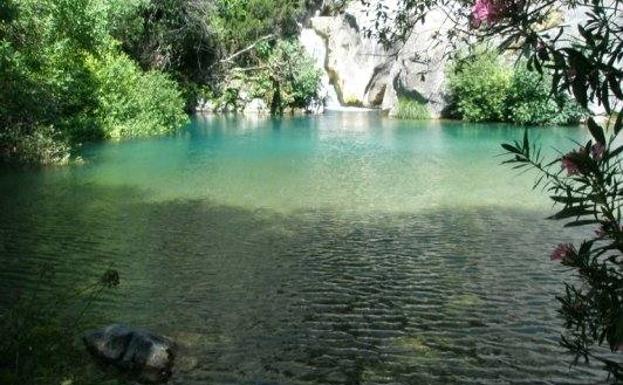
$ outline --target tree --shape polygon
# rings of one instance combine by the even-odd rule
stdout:
[[[571,268],[577,276],[577,281],[565,283],[565,291],[558,297],[566,330],[560,342],[575,355],[575,359],[595,360],[602,363],[614,382],[623,382],[623,366],[619,357],[604,353],[595,346],[606,345],[612,353],[623,349],[623,230],[621,224],[621,211],[623,204],[621,157],[623,146],[616,140],[623,125],[622,101],[623,17],[621,10],[623,2],[619,0],[478,0],[473,2],[461,0],[402,0],[397,10],[389,10],[380,2],[361,0],[378,19],[377,28],[368,32],[387,44],[404,42],[416,24],[424,21],[430,12],[444,12],[454,27],[447,29],[447,35],[438,37],[462,44],[478,41],[495,41],[500,51],[511,50],[526,59],[528,69],[551,77],[553,101],[567,94],[572,95],[581,107],[590,110],[603,109],[609,117],[606,123],[600,124],[591,116],[586,123],[593,138],[578,148],[550,161],[545,160],[538,145],[530,143],[527,130],[522,141],[502,145],[511,157],[506,161],[519,168],[534,168],[541,174],[536,185],[544,185],[554,202],[562,208],[551,218],[566,221],[565,226],[592,226],[595,234],[578,245],[560,244],[553,250],[551,258]],[[576,25],[567,25],[556,21],[569,9],[583,16]]]
[[[183,102],[176,85],[165,76],[151,72],[146,73],[119,51],[117,42],[111,37],[110,30],[125,7],[130,5],[117,0],[12,0],[2,4],[3,15],[0,19],[0,130],[0,160],[33,163],[58,163],[68,160],[70,150],[82,141],[109,137],[132,136],[176,131],[187,120],[182,108]]]

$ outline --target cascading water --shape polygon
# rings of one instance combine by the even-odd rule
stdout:
[[[326,45],[324,39],[311,28],[302,28],[299,37],[299,41],[307,53],[314,59],[317,68],[321,70],[322,74],[320,95],[324,97],[325,103],[325,108],[331,110],[337,110],[342,108],[334,86],[330,83],[330,79],[325,67],[325,63],[327,52]]]

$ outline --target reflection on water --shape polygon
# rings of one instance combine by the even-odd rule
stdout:
[[[34,268],[44,261],[53,263],[63,286],[91,279],[111,264],[122,272],[122,287],[96,305],[102,321],[122,321],[151,328],[176,338],[181,348],[174,384],[584,384],[598,382],[601,373],[590,368],[568,369],[568,358],[556,344],[560,328],[554,296],[560,289],[564,272],[549,262],[546,256],[551,244],[579,236],[543,219],[549,203],[529,190],[529,175],[518,180],[498,165],[499,142],[520,136],[522,131],[506,127],[395,122],[369,114],[337,114],[332,116],[268,121],[224,120],[198,121],[180,137],[94,146],[86,151],[87,166],[37,172],[5,172],[0,178],[0,227],[1,291],[30,286]],[[579,130],[556,129],[539,131],[545,143],[565,147],[565,137],[580,137]]]
[[[93,161],[89,166],[64,171],[83,182],[107,186],[133,186],[149,194],[147,199],[158,201],[177,199],[209,199],[223,204],[250,209],[263,208],[283,212],[331,207],[335,210],[401,212],[451,207],[549,207],[540,193],[530,191],[532,176],[516,179],[512,173],[499,167],[500,142],[521,137],[521,130],[505,126],[450,123],[405,122],[385,119],[374,113],[336,113],[327,116],[308,118],[287,118],[269,121],[238,118],[199,118],[182,137],[139,141],[131,143],[98,146],[86,152],[85,156]],[[569,137],[578,138],[579,129],[549,128],[533,131],[542,138],[546,146],[569,146]],[[65,179],[67,175],[48,175]]]

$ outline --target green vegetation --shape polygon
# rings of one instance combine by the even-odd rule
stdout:
[[[101,129],[101,134],[106,138],[118,138],[162,134],[166,133],[183,125],[187,118],[183,111],[184,101],[177,87],[176,83],[163,73],[153,70],[145,72],[141,71],[136,64],[125,55],[112,50],[98,57],[92,56],[88,58],[88,63],[98,87],[98,103],[94,112],[97,120],[95,126]]]
[[[214,98],[223,105],[234,104],[233,109],[241,108],[252,97],[263,98],[273,113],[281,113],[288,108],[303,108],[315,99],[320,77],[304,52],[292,39],[297,31],[296,21],[304,9],[303,1],[245,0],[11,0],[3,3],[0,15],[0,103],[0,161],[47,164],[67,162],[72,151],[85,141],[171,133],[179,129],[187,119],[183,109],[192,110],[199,98]]]
[[[430,114],[426,105],[426,104],[416,100],[406,97],[402,96],[398,98],[397,112],[395,116],[400,119],[421,120],[425,120],[430,119]]]
[[[586,114],[582,108],[564,93],[552,96],[551,89],[551,79],[533,71],[529,71],[526,66],[522,64],[515,69],[507,95],[506,103],[507,107],[507,120],[517,124],[536,125],[568,125],[577,124]]]
[[[7,11],[0,23],[0,79],[3,85],[0,91],[0,158],[5,161],[44,163],[57,163],[67,160],[71,148],[86,140],[115,137],[123,137],[176,131],[186,119],[183,113],[181,96],[176,85],[164,75],[154,72],[144,73],[117,48],[109,33],[111,3],[103,0],[65,0],[57,1],[14,0],[6,4]]]
[[[503,65],[500,57],[492,51],[480,50],[473,55],[458,61],[449,69],[448,84],[450,92],[456,103],[458,112],[462,118],[471,121],[504,121],[506,114],[506,98],[511,82],[512,72],[507,66]]]
[[[558,125],[577,124],[584,115],[582,109],[565,94],[558,94],[554,100],[551,95],[551,80],[526,68],[525,63],[520,63],[514,67],[505,63],[495,51],[477,48],[473,54],[458,60],[449,68],[449,88],[459,116],[466,120],[479,122],[484,121],[497,121],[528,125]]]
[[[114,28],[113,34],[122,44],[124,51],[144,68],[166,71],[183,86],[186,99],[186,109],[192,110],[198,99],[211,99],[218,108],[239,110],[252,98],[262,98],[274,113],[281,113],[286,108],[299,108],[316,96],[316,89],[319,83],[310,60],[297,44],[292,42],[298,31],[297,19],[303,15],[306,3],[300,0],[137,0],[134,7],[121,12],[123,22]]]
[[[203,93],[202,97],[212,100],[217,111],[238,111],[243,109],[247,103],[254,99],[261,99],[272,114],[281,114],[288,110],[297,109],[304,109],[318,98],[318,90],[321,75],[314,65],[313,60],[309,58],[296,40],[280,40],[276,44],[264,43],[259,44],[257,48],[258,62],[253,71],[248,71],[238,68],[231,71],[225,79],[212,90]]]
[[[90,358],[85,354],[79,339],[80,329],[85,326],[87,312],[91,303],[106,291],[119,285],[119,274],[113,270],[108,271],[96,282],[87,286],[70,290],[61,296],[50,296],[49,287],[54,280],[52,271],[49,266],[43,266],[40,271],[37,281],[38,286],[28,292],[16,295],[16,304],[8,311],[0,314],[0,327],[3,337],[0,341],[0,383],[7,385],[38,385],[59,384],[88,385],[102,382],[102,375],[97,371],[90,370]]]
[[[321,74],[315,67],[312,59],[307,56],[300,45],[293,41],[280,41],[271,49],[265,51],[266,59],[264,66],[256,81],[256,95],[270,102],[272,112],[281,113],[287,108],[303,108],[310,104],[317,95]]]

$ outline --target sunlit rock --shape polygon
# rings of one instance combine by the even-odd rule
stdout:
[[[119,324],[112,324],[102,329],[88,332],[83,337],[83,341],[89,352],[98,359],[113,366],[142,382],[155,383],[165,382],[171,377],[174,360],[174,347],[173,342],[164,337],[152,333],[147,330],[132,328]]]
[[[259,98],[255,98],[248,102],[245,106],[243,110],[244,114],[249,115],[262,115],[269,114],[270,110],[265,101]]]
[[[325,45],[324,49],[319,48],[317,39],[308,32],[302,33],[300,38],[309,52],[324,53],[326,58],[316,60],[322,63],[327,77],[334,88],[341,104],[347,106],[376,107],[388,111],[391,115],[395,113],[399,97],[407,97],[426,105],[433,117],[441,116],[447,104],[444,85],[447,54],[450,48],[448,42],[440,38],[450,26],[441,10],[432,11],[424,24],[415,25],[414,31],[403,45],[385,48],[373,37],[366,37],[366,30],[373,29],[375,21],[374,15],[366,12],[367,8],[358,2],[350,3],[343,12],[333,16],[317,16],[310,19],[311,28],[323,38]],[[392,1],[383,1],[390,14],[397,5]]]
[[[380,106],[389,74],[388,56],[381,45],[373,38],[366,38],[364,32],[369,25],[365,7],[358,2],[353,2],[344,13],[334,16],[321,16],[311,18],[311,26],[317,34],[323,37],[326,43],[326,52],[325,69],[342,105],[370,107]]]
[[[216,108],[216,106],[213,101],[209,100],[205,100],[202,98],[198,100],[197,105],[195,108],[195,111],[209,114],[214,112]]]

